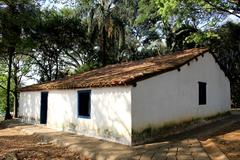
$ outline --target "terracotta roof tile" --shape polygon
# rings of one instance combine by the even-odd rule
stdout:
[[[95,87],[104,87],[124,85],[131,85],[138,81],[151,77],[155,75],[167,72],[178,68],[195,58],[202,54],[206,53],[209,50],[205,48],[193,48],[195,49],[190,49],[179,52],[170,55],[153,57],[137,61],[127,62],[119,64],[111,65],[101,68],[79,74],[68,77],[67,78],[53,81],[47,83],[37,84],[21,88],[20,91],[37,91],[41,90],[64,89],[88,88]]]

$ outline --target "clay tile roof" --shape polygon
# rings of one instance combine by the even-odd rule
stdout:
[[[126,85],[132,85],[138,81],[157,75],[163,73],[176,69],[187,63],[200,55],[201,55],[209,51],[205,48],[193,48],[195,49],[190,49],[178,52],[174,54],[163,56],[152,57],[137,61],[127,62],[119,64],[111,65],[101,68],[78,74],[68,77],[64,79],[57,80],[45,83],[37,84],[21,88],[20,91],[38,91],[42,90],[63,89],[90,88],[95,87],[104,87]]]

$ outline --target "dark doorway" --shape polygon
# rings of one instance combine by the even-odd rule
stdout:
[[[40,123],[43,124],[47,124],[47,117],[48,103],[48,92],[42,92],[41,95],[41,101],[40,116]]]
[[[207,94],[206,91],[207,93],[207,89],[206,86],[207,88],[207,83],[205,82],[199,82],[199,105],[206,105],[207,101]]]

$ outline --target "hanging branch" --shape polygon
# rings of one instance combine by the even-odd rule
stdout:
[[[208,0],[204,0],[204,2],[205,2],[211,6],[221,11],[226,12],[230,14],[234,15],[239,18],[240,18],[240,15],[236,14],[237,13],[232,12],[229,10],[221,7],[217,5],[212,3]]]

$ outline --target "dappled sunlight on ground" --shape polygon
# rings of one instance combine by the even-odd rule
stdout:
[[[212,138],[214,143],[218,146],[223,153],[231,160],[239,160],[240,158],[240,126],[238,121],[230,126],[219,132],[218,135]]]
[[[0,160],[11,159],[16,159],[20,160],[25,159],[36,159],[40,160],[57,158],[58,159],[84,159],[81,155],[77,153],[71,152],[66,148],[60,147],[55,146],[50,143],[45,142],[39,137],[38,137],[31,135],[25,135],[19,131],[19,126],[15,126],[13,125],[8,128],[4,128],[4,123],[0,123],[0,147],[1,145],[0,154]]]
[[[0,144],[1,148],[0,153],[0,160],[8,158],[11,159],[35,159],[87,159],[84,157],[90,157],[93,159],[103,158],[101,159],[140,159],[138,160],[147,159],[157,160],[166,159],[177,159],[182,160],[186,159],[203,160],[218,159],[216,158],[234,160],[240,159],[240,124],[240,117],[236,116],[231,116],[226,118],[181,134],[169,137],[158,142],[146,144],[130,147],[97,139],[77,135],[64,132],[58,132],[54,130],[48,129],[45,127],[20,123],[16,120],[6,121],[0,122]]]

